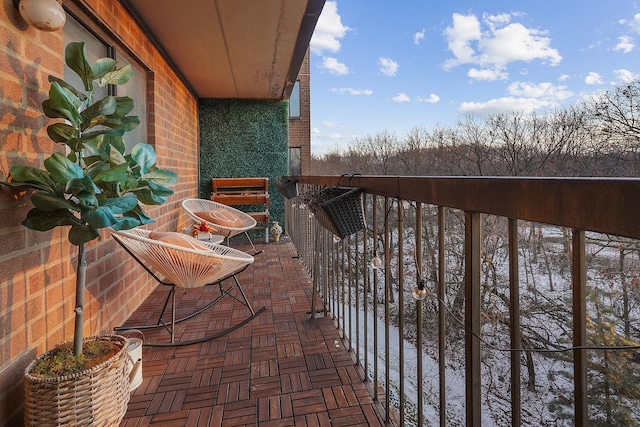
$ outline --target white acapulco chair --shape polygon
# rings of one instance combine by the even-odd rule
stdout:
[[[209,200],[193,198],[189,198],[182,201],[181,205],[192,220],[198,222],[206,222],[208,226],[215,229],[217,234],[223,235],[228,245],[230,238],[242,233],[245,234],[256,256],[260,251],[258,252],[247,231],[257,226],[256,220],[248,214],[230,206]]]
[[[203,342],[222,336],[244,325],[263,312],[265,308],[255,311],[248,300],[236,276],[255,260],[252,256],[244,252],[225,246],[207,243],[181,233],[155,233],[141,228],[124,231],[111,230],[112,236],[158,283],[171,288],[156,324],[117,326],[115,331],[133,329],[141,330],[162,327],[168,330],[171,336],[170,343],[155,342],[143,344],[150,346],[180,346]],[[228,328],[203,337],[185,341],[175,342],[175,325],[196,316],[214,305],[226,295],[241,303],[249,309],[250,315],[236,324]],[[186,316],[176,319],[176,288],[196,288],[208,285],[219,285],[220,294],[210,302]],[[171,321],[166,323],[163,319],[171,298]],[[223,285],[224,280],[233,278],[234,284],[230,286]],[[233,291],[234,285],[237,292]]]

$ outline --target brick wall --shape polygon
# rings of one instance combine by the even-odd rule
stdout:
[[[29,195],[13,193],[0,186],[0,353],[0,425],[14,425],[19,422],[22,403],[22,370],[32,359],[52,346],[73,337],[76,247],[67,242],[67,228],[49,232],[37,232],[27,229],[20,224],[30,208]],[[198,150],[197,101],[176,76],[150,41],[118,2],[111,0],[65,0],[65,6],[77,13],[77,18],[87,26],[112,36],[116,46],[130,50],[149,71],[148,142],[155,146],[159,166],[177,172],[179,176],[176,192],[165,205],[147,210],[156,221],[154,229],[175,230],[187,222],[179,207],[180,199],[197,196]],[[49,121],[41,112],[40,103],[47,98],[49,74],[63,77],[63,50],[62,32],[44,33],[27,26],[10,0],[3,0],[0,17],[0,179],[5,180],[11,165],[24,163],[38,166],[57,147],[48,139],[45,128]],[[102,241],[87,244],[87,283],[84,336],[109,332],[128,317],[156,286],[105,232]]]
[[[311,122],[310,99],[310,72],[309,51],[307,51],[299,72],[298,77],[300,84],[300,118],[289,119],[289,143],[290,147],[300,147],[301,155],[301,171],[302,175],[308,175],[311,171],[310,146],[310,126]]]

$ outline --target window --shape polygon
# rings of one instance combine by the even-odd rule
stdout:
[[[84,41],[89,59],[92,63],[100,58],[107,57],[114,58],[120,67],[130,64],[133,69],[133,75],[130,81],[125,85],[99,88],[95,91],[95,98],[102,98],[109,93],[119,96],[128,96],[134,100],[134,110],[129,114],[138,116],[140,123],[135,129],[122,135],[125,146],[125,152],[129,153],[135,144],[142,142],[147,142],[147,80],[145,70],[133,61],[111,48],[71,16],[69,14],[64,29],[64,45],[74,41]],[[79,88],[83,87],[82,81],[69,67],[65,65],[64,79],[71,84]]]
[[[289,150],[289,174],[293,176],[297,176],[301,175],[301,151],[300,147],[291,147]]]
[[[119,67],[129,64],[133,67],[133,75],[127,84],[116,87],[118,96],[128,96],[134,101],[134,109],[128,114],[137,116],[140,120],[140,124],[134,129],[124,134],[123,141],[125,142],[126,152],[130,152],[134,145],[147,142],[147,123],[146,119],[147,115],[147,90],[146,92],[147,83],[146,74],[136,64],[129,61],[119,54],[116,54],[116,59]]]
[[[289,103],[289,118],[300,118],[300,83],[298,79],[295,83],[290,96]]]
[[[63,31],[64,35],[63,38],[64,46],[75,41],[84,41],[89,59],[93,62],[100,58],[108,56],[108,46],[97,38],[77,21],[68,15]],[[64,73],[64,80],[75,87],[80,88],[84,87],[82,81],[78,75],[65,64]],[[95,95],[96,98],[101,98],[107,95],[107,87],[96,90]]]

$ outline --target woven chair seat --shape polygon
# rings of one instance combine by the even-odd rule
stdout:
[[[156,323],[150,324],[119,326],[113,329],[119,331],[133,329],[149,329],[163,327],[170,332],[170,343],[156,342],[143,344],[151,346],[179,346],[199,343],[219,337],[239,328],[249,322],[264,311],[264,307],[255,312],[236,276],[255,260],[252,255],[229,247],[196,240],[188,236],[176,233],[193,246],[188,248],[175,244],[150,238],[151,231],[140,229],[134,229],[125,231],[111,231],[114,238],[157,282],[171,287]],[[176,324],[190,319],[212,307],[224,297],[231,297],[249,309],[250,315],[225,329],[211,332],[198,338],[176,342]],[[194,288],[217,284],[220,292],[218,297],[180,318],[176,318],[176,288]],[[169,306],[171,314],[171,321],[163,320],[164,314]],[[230,286],[222,285],[226,280],[232,278],[234,284]],[[185,243],[182,239],[178,243]]]
[[[182,201],[182,206],[191,219],[197,222],[206,222],[209,226],[222,231],[218,234],[222,234],[229,238],[256,227],[257,223],[255,219],[248,214],[230,206],[209,200],[191,198]],[[200,212],[209,211],[221,209],[229,212],[241,220],[242,224],[236,227],[230,227],[207,221],[195,213]]]
[[[241,251],[225,246],[208,243],[204,241],[198,242],[210,250],[200,250],[187,248],[149,238],[150,231],[142,229],[133,229],[125,231],[112,231],[113,236],[136,257],[140,260],[165,284],[172,284],[181,288],[191,288],[203,286],[213,283],[241,269],[254,261],[253,256]]]

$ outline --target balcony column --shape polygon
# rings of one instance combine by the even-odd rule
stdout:
[[[481,426],[481,369],[480,352],[481,317],[480,313],[481,305],[481,288],[480,284],[481,270],[480,258],[481,248],[481,214],[477,212],[465,212],[465,316],[464,320],[465,326],[465,368],[466,422],[467,427]]]
[[[589,425],[588,414],[587,383],[587,365],[588,359],[587,350],[583,348],[587,343],[586,318],[587,314],[586,303],[586,268],[585,245],[585,231],[574,229],[572,236],[572,283],[573,305],[573,345],[578,348],[574,350],[574,384],[575,406],[575,425],[585,427]]]

